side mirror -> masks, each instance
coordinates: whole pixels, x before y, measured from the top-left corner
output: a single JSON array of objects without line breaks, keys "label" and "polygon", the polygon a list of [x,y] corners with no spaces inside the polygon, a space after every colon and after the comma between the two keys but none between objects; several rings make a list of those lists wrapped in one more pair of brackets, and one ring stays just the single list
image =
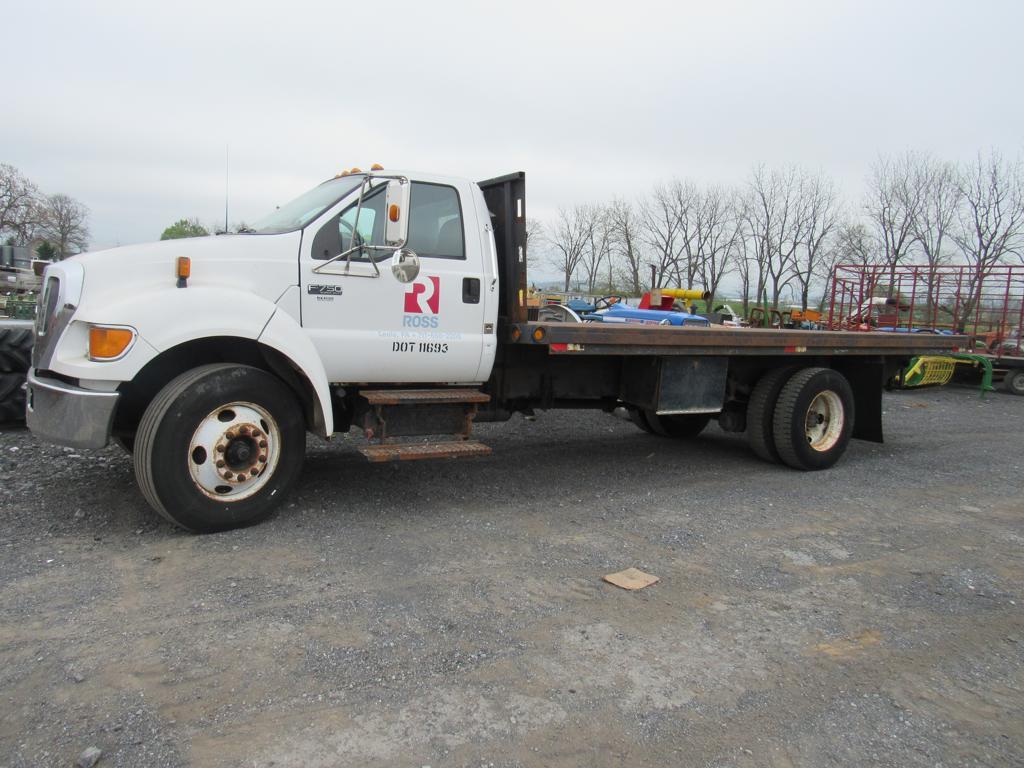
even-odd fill
[{"label": "side mirror", "polygon": [[420,263],[419,258],[415,252],[405,248],[400,248],[394,252],[391,262],[391,269],[393,274],[398,281],[402,283],[409,283],[416,279],[420,270]]},{"label": "side mirror", "polygon": [[386,245],[401,248],[406,244],[408,238],[409,216],[409,208],[411,185],[406,179],[392,179],[387,183],[385,203],[386,210],[384,239]]}]

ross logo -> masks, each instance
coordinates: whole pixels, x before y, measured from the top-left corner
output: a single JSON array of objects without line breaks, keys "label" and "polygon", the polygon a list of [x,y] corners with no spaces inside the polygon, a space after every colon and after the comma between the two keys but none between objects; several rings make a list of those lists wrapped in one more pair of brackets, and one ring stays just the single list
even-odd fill
[{"label": "ross logo", "polygon": [[428,276],[423,280],[419,280],[410,284],[409,289],[404,295],[404,313],[437,315],[439,311],[440,291],[440,278],[436,276]]}]

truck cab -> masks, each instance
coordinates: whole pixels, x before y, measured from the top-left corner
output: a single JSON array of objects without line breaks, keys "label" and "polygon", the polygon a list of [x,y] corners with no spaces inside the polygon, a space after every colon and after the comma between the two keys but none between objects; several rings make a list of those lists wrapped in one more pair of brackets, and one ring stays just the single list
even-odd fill
[{"label": "truck cab", "polygon": [[[271,477],[281,475],[285,443],[299,441],[284,433],[309,430],[325,438],[349,427],[358,414],[351,394],[374,385],[479,385],[490,377],[496,354],[499,278],[494,226],[480,185],[465,179],[377,169],[339,173],[237,234],[153,243],[85,254],[50,267],[45,274],[27,394],[27,423],[37,435],[53,442],[83,448],[100,448],[113,439],[133,453],[144,493],[156,509],[185,527],[211,529],[252,517],[238,510],[276,492]],[[174,390],[183,398],[222,385],[239,397],[237,406],[190,416],[204,436],[189,436],[192,464],[214,469],[205,476],[192,465],[187,480],[162,491],[151,466],[155,439],[168,413],[145,419],[166,389],[183,375],[190,381]],[[190,505],[232,509],[213,522],[171,509]],[[274,391],[276,401],[259,404],[261,390]],[[260,437],[242,440],[241,428]],[[232,379],[248,379],[239,391]]]}]

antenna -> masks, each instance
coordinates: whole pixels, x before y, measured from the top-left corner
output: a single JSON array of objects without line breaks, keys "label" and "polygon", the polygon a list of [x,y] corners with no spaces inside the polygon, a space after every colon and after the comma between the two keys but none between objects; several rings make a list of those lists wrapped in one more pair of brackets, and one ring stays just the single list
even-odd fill
[{"label": "antenna", "polygon": [[224,226],[224,230],[225,234],[228,233],[228,212],[229,168],[229,144],[226,144],[225,149],[225,203]]}]

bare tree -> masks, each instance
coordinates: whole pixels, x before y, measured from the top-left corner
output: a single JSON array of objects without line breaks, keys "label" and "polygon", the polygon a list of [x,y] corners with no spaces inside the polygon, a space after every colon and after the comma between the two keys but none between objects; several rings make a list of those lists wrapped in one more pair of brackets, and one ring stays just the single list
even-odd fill
[{"label": "bare tree", "polygon": [[587,291],[591,294],[595,293],[600,273],[606,262],[610,262],[610,252],[612,236],[606,209],[599,206],[587,206],[587,214],[589,218],[587,245],[581,264],[587,281]]},{"label": "bare tree", "polygon": [[947,247],[952,229],[957,220],[963,198],[956,166],[950,163],[939,161],[926,153],[908,154],[910,165],[910,182],[919,201],[912,220],[913,234],[925,256],[928,267],[925,278],[926,286],[926,318],[932,318],[934,303],[934,291],[938,267],[951,259]]},{"label": "bare tree", "polygon": [[546,239],[545,230],[543,223],[537,219],[528,216],[525,223],[526,233],[526,255],[528,265],[538,266],[541,261],[541,250]]},{"label": "bare tree", "polygon": [[671,272],[677,287],[692,288],[699,269],[701,244],[700,209],[702,193],[692,181],[674,181],[669,188],[671,192],[678,233],[678,253],[671,265]]},{"label": "bare tree", "polygon": [[[732,256],[738,239],[742,238],[741,220],[738,214],[738,193],[718,186],[713,186],[700,192],[697,207],[697,274],[704,289],[710,293],[707,308],[710,312],[722,280],[733,268]],[[687,287],[693,287],[691,282]]]},{"label": "bare tree", "polygon": [[994,151],[987,157],[979,156],[960,173],[959,188],[963,201],[953,239],[972,269],[969,295],[963,306],[957,325],[961,331],[979,299],[982,282],[995,266],[1011,255],[1021,256],[1024,251],[1024,171],[1020,159],[1006,162],[998,152]]},{"label": "bare tree", "polygon": [[885,264],[894,276],[896,266],[908,255],[915,243],[914,225],[920,206],[920,189],[913,183],[912,170],[914,164],[913,155],[907,154],[894,159],[883,156],[878,159],[872,167],[868,182],[868,195],[864,208],[879,240]]},{"label": "bare tree", "polygon": [[70,196],[63,194],[53,194],[46,197],[42,205],[40,220],[42,232],[54,244],[57,260],[63,259],[70,255],[83,251],[88,245],[89,232],[87,221],[89,212],[87,207]]},{"label": "bare tree", "polygon": [[827,262],[829,241],[838,223],[838,198],[833,181],[820,174],[804,177],[800,184],[800,200],[801,236],[792,269],[794,277],[799,287],[801,306],[805,312],[808,307],[811,287],[816,278],[827,276],[830,270]]},{"label": "bare tree", "polygon": [[680,230],[675,197],[671,186],[659,185],[654,188],[650,197],[641,204],[641,213],[643,240],[648,247],[654,259],[653,264],[654,269],[652,289],[662,287],[666,279],[674,273],[680,247]]},{"label": "bare tree", "polygon": [[881,264],[882,258],[879,243],[864,222],[851,219],[840,220],[835,227],[833,235],[828,241],[819,264],[819,274],[825,285],[818,308],[823,310],[834,291],[834,278],[839,265],[866,265]]},{"label": "bare tree", "polygon": [[924,253],[929,265],[934,267],[947,262],[950,255],[944,250],[958,215],[963,196],[956,166],[950,163],[939,161],[926,154],[914,154],[909,156],[910,185],[918,202],[911,220],[912,233]]},{"label": "bare tree", "polygon": [[28,241],[38,223],[38,203],[40,195],[36,186],[10,164],[0,164],[0,235],[11,237],[20,244]]},{"label": "bare tree", "polygon": [[757,300],[768,304],[767,290],[770,284],[772,291],[772,305],[777,307],[783,288],[792,281],[795,255],[802,238],[803,223],[799,203],[800,172],[794,167],[769,171],[762,165],[754,169],[748,185],[747,199],[744,209],[749,235],[752,240],[750,252],[756,272]]},{"label": "bare tree", "polygon": [[564,290],[569,292],[571,283],[587,251],[593,226],[592,206],[579,205],[569,209],[559,209],[558,216],[547,237],[553,249],[551,256],[553,265],[562,273],[564,280]]},{"label": "bare tree", "polygon": [[612,242],[612,253],[620,257],[626,285],[633,295],[639,295],[642,291],[642,274],[641,224],[635,208],[632,204],[622,200],[613,200],[607,210],[607,214],[611,230]]}]

